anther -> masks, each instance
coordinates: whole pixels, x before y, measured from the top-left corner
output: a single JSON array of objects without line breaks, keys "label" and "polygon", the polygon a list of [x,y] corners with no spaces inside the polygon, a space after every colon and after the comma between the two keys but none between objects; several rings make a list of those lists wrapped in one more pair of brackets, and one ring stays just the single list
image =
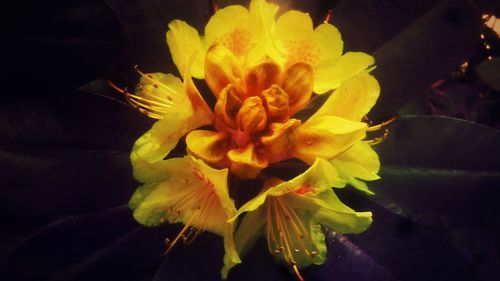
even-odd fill
[{"label": "anther", "polygon": [[311,251],[310,253],[310,257],[313,258],[317,255],[317,252],[315,251]]},{"label": "anther", "polygon": [[299,253],[301,251],[298,249],[294,249],[294,253]]},{"label": "anther", "polygon": [[164,244],[166,246],[168,246],[171,240],[167,237],[166,239],[165,237]]},{"label": "anther", "polygon": [[386,140],[389,134],[389,130],[387,128],[384,132],[384,135],[381,137],[376,137],[372,140],[367,141],[368,144],[373,146],[381,143]]}]

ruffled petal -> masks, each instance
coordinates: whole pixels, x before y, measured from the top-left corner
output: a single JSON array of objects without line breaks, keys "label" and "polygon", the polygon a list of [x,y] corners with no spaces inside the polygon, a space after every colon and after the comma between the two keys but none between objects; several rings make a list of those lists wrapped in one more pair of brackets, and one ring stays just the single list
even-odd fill
[{"label": "ruffled petal", "polygon": [[300,62],[292,65],[285,71],[282,87],[284,91],[288,94],[289,98],[290,115],[294,114],[305,107],[310,100],[312,94],[314,79],[313,70],[310,65],[305,63]]},{"label": "ruffled petal", "polygon": [[215,115],[217,119],[223,121],[225,125],[233,129],[237,129],[236,118],[239,111],[243,103],[237,92],[237,90],[231,83],[222,90],[217,100],[215,107]]},{"label": "ruffled petal", "polygon": [[337,88],[342,82],[355,75],[366,70],[370,66],[374,64],[374,58],[366,53],[358,52],[349,52],[337,59],[325,62],[321,67],[315,69],[315,79],[314,92],[320,94],[328,92],[329,90]]},{"label": "ruffled petal", "polygon": [[210,47],[207,52],[205,58],[205,80],[210,89],[215,96],[218,97],[222,89],[224,89],[228,84],[232,84],[236,87],[241,87],[242,79],[243,77],[242,68],[237,58],[225,47],[219,44],[215,44]]},{"label": "ruffled petal", "polygon": [[266,157],[270,163],[277,162],[289,158],[288,152],[289,148],[295,143],[296,139],[295,133],[296,129],[300,126],[300,120],[295,119],[291,119],[284,123],[272,123],[268,126],[268,130],[266,134],[259,138],[260,142],[263,146],[266,152]]},{"label": "ruffled petal", "polygon": [[372,219],[372,212],[357,212],[343,204],[335,194],[332,189],[324,189],[319,193],[314,195],[306,193],[301,195],[295,194],[290,196],[289,200],[296,208],[306,210],[313,215],[313,220],[335,231],[342,233],[360,233],[366,230],[371,225]]},{"label": "ruffled petal", "polygon": [[[173,20],[168,24],[169,29],[166,34],[167,43],[173,60],[178,69],[180,74],[183,75],[187,72],[186,66],[190,65],[189,73],[195,77],[200,79],[204,79],[204,60],[205,48],[196,29],[185,22],[180,20]],[[192,63],[188,62],[192,59]]]},{"label": "ruffled petal", "polygon": [[310,119],[297,129],[297,139],[294,145],[290,149],[290,155],[299,159],[307,163],[312,163],[318,157],[326,159],[331,159],[343,152],[366,136],[366,132],[367,124],[360,122],[356,122],[332,116],[323,116],[318,118]]},{"label": "ruffled petal", "polygon": [[262,92],[261,98],[262,98],[268,118],[268,122],[280,122],[282,123],[288,121],[290,115],[289,100],[289,96],[280,86],[274,85]]},{"label": "ruffled petal", "polygon": [[260,97],[254,96],[246,99],[243,103],[237,115],[236,119],[239,130],[245,132],[249,136],[262,132],[266,128],[267,124],[267,114],[264,106]]},{"label": "ruffled petal", "polygon": [[230,161],[230,167],[231,173],[236,175],[242,179],[252,179],[256,177],[260,171],[268,166],[268,162],[265,156],[256,150],[253,143],[249,143],[246,147],[242,148],[234,149],[230,150],[227,155]]},{"label": "ruffled petal", "polygon": [[278,84],[280,79],[280,66],[273,62],[265,62],[251,68],[246,74],[245,78],[246,92],[246,97],[255,96],[261,95],[262,91],[269,88],[274,84]]},{"label": "ruffled petal", "polygon": [[189,133],[186,137],[186,143],[189,154],[195,156],[195,157],[204,161],[209,164],[215,165],[220,163],[225,160],[227,152],[228,152],[230,143],[230,137],[228,133],[222,131],[220,132],[216,132],[208,130],[194,130]]},{"label": "ruffled petal", "polygon": [[372,181],[380,178],[377,174],[380,168],[380,162],[377,154],[367,142],[358,142],[346,151],[331,160],[332,165],[336,168],[339,173],[340,177],[353,186],[358,189],[372,195],[374,194],[362,180],[367,181]]},{"label": "ruffled petal", "polygon": [[311,118],[330,115],[339,117],[350,120],[357,121],[361,120],[363,116],[365,116],[375,104],[380,92],[380,87],[376,79],[371,75],[365,72],[363,72],[345,81],[341,85],[325,102]]}]

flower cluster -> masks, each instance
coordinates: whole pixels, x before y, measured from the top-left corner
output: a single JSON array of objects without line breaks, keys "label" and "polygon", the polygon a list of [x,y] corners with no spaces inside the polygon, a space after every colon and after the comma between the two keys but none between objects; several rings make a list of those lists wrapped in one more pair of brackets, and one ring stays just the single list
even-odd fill
[{"label": "flower cluster", "polygon": [[[344,52],[340,32],[332,25],[326,22],[314,28],[309,14],[293,10],[277,15],[279,7],[264,0],[252,0],[249,9],[235,5],[218,10],[210,19],[202,36],[183,20],[171,21],[166,37],[169,49],[182,78],[169,74],[155,73],[145,74],[138,70],[141,77],[135,93],[124,92],[129,102],[149,117],[159,119],[152,128],[137,140],[131,154],[134,176],[142,184],[133,195],[129,203],[135,219],[143,225],[154,226],[164,223],[181,223],[185,225],[177,237],[169,243],[166,253],[180,240],[188,243],[203,231],[209,231],[223,237],[226,252],[222,272],[223,279],[262,235],[267,239],[269,251],[279,261],[289,266],[301,280],[299,269],[312,264],[323,264],[326,252],[325,237],[321,225],[342,233],[358,233],[367,229],[372,221],[370,212],[356,212],[341,202],[331,188],[342,188],[348,183],[364,192],[371,193],[364,181],[378,179],[379,159],[365,138],[367,131],[381,129],[381,125],[369,127],[362,119],[376,102],[380,89],[374,77],[369,74],[374,61],[371,56],[360,52]],[[256,187],[260,193],[237,209],[229,191],[228,179],[248,180],[261,178],[264,185]],[[306,171],[287,181],[266,172],[266,168],[291,159],[298,159],[309,166]],[[329,95],[317,111],[305,120],[296,117],[298,112],[307,107],[315,95]],[[206,103],[193,81],[193,77],[204,80],[217,101],[213,109]],[[187,156],[169,158],[169,152],[185,137]]]}]

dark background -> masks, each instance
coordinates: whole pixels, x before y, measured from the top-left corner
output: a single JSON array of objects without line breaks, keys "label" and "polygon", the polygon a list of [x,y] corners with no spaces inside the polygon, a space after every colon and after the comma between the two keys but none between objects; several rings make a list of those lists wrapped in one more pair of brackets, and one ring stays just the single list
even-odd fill
[{"label": "dark background", "polygon": [[[107,79],[119,85],[133,87],[138,78],[133,69],[137,63],[145,72],[175,72],[165,40],[167,23],[176,18],[185,20],[201,31],[212,13],[211,1],[109,0],[68,0],[9,3],[4,9],[3,91],[0,108],[0,280],[218,280],[223,254],[222,240],[206,232],[190,246],[179,246],[166,258],[161,258],[163,238],[177,234],[179,225],[149,229],[139,226],[132,218],[126,204],[137,184],[132,177],[128,156],[133,143],[153,122],[123,102],[123,98],[106,84]],[[346,51],[363,51],[375,56],[377,67],[373,73],[381,83],[381,97],[369,116],[375,123],[399,114],[398,120],[391,126],[388,140],[376,147],[382,161],[381,180],[370,184],[377,195],[369,198],[349,187],[338,193],[342,200],[358,211],[371,210],[375,216],[373,226],[360,236],[343,235],[327,231],[328,259],[324,266],[312,266],[303,270],[305,280],[500,280],[499,190],[500,186],[500,128],[498,36],[483,24],[482,14],[499,14],[499,1],[438,0],[433,1],[377,0],[310,1],[280,1],[284,7],[308,11],[318,24],[330,8],[333,22],[341,31]],[[273,261],[262,240],[230,275],[229,280],[294,280],[294,276]],[[247,5],[248,1],[219,1],[221,8],[231,2]]]}]

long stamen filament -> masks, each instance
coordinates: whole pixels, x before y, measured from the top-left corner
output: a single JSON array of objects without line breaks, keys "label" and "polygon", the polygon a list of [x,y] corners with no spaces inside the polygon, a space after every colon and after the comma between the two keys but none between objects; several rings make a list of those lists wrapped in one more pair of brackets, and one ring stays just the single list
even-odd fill
[{"label": "long stamen filament", "polygon": [[389,134],[389,130],[387,129],[386,129],[382,137],[375,137],[374,139],[370,140],[367,141],[368,144],[373,146],[381,143],[387,139]]},{"label": "long stamen filament", "polygon": [[169,246],[165,252],[164,251],[163,256],[165,256],[172,250],[174,246],[178,241],[180,238],[189,227],[191,227],[191,222],[194,220],[195,216],[194,214],[188,221],[176,237],[173,241],[173,242],[169,244]]},{"label": "long stamen filament", "polygon": [[292,267],[297,277],[300,281],[304,281],[303,277],[301,275],[296,264],[295,263]]},{"label": "long stamen filament", "polygon": [[396,117],[393,117],[387,121],[380,123],[380,124],[368,127],[366,131],[371,132],[371,131],[375,131],[379,130],[395,121],[396,119]]}]

